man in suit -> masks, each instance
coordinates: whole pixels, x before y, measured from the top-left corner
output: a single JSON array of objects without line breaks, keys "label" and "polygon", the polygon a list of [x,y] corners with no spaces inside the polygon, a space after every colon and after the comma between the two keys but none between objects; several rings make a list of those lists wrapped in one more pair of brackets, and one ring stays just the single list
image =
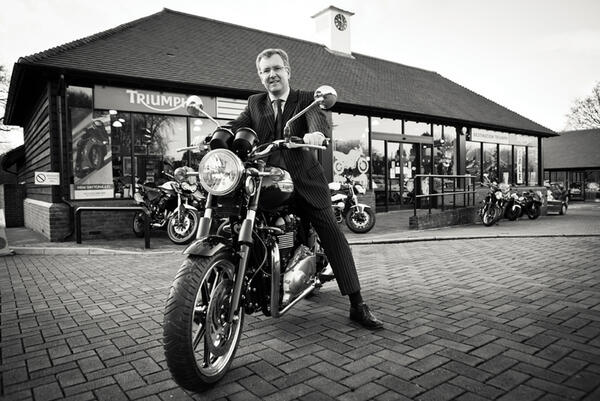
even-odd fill
[{"label": "man in suit", "polygon": [[[316,230],[329,261],[342,295],[348,295],[350,300],[350,319],[370,329],[379,329],[383,327],[383,323],[375,317],[361,297],[359,281],[353,257],[347,241],[336,222],[332,211],[329,191],[323,168],[312,151],[295,149],[282,151],[268,162],[285,168],[290,174],[294,183],[297,212],[303,220],[308,220]],[[233,132],[242,127],[252,128],[258,134],[260,144],[282,138],[284,124],[295,114],[310,104],[314,100],[311,93],[290,89],[289,82],[291,70],[286,52],[280,49],[266,49],[257,56],[256,63],[259,77],[267,92],[251,96],[248,100],[248,105],[238,118],[230,123]],[[325,114],[319,107],[314,107],[290,126],[291,135],[303,138],[304,144],[321,145],[326,136],[322,132],[329,132],[329,125]]]}]

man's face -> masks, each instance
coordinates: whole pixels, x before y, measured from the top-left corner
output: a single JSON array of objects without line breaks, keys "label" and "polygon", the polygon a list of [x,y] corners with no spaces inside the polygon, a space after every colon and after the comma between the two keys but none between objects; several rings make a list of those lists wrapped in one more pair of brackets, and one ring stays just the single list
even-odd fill
[{"label": "man's face", "polygon": [[280,96],[288,90],[289,86],[290,71],[286,66],[285,68],[282,58],[277,54],[275,54],[270,57],[263,57],[259,63],[259,75],[262,83],[268,92],[269,92],[275,96]]}]

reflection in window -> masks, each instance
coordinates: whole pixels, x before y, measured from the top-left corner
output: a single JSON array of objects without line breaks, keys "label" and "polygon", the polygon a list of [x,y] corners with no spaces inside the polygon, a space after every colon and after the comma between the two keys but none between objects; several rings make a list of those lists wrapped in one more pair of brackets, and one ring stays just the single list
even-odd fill
[{"label": "reflection in window", "polygon": [[109,120],[108,128],[111,134],[112,170],[112,179],[114,187],[114,198],[128,198],[133,196],[132,188],[133,182],[131,155],[131,117],[130,113],[119,113],[115,110],[109,111],[95,111],[94,116]]},{"label": "reflection in window", "polygon": [[526,148],[523,146],[515,146],[514,148],[515,162],[514,160],[515,176],[515,180],[516,184],[520,185],[521,184],[525,184],[525,166]]},{"label": "reflection in window", "polygon": [[404,135],[421,136],[431,136],[431,126],[429,123],[425,123],[410,121],[404,121]]},{"label": "reflection in window", "polygon": [[481,178],[481,156],[480,158],[481,143],[479,142],[466,141],[466,155],[465,172],[476,177],[476,180]]},{"label": "reflection in window", "polygon": [[[199,163],[202,158],[208,151],[208,146],[201,145],[205,138],[213,133],[217,127],[210,119],[204,118],[189,118],[190,146],[197,145],[201,146],[196,149],[182,153],[184,159],[189,161],[189,165],[197,171]],[[229,120],[217,119],[215,120],[222,126],[226,125]]]},{"label": "reflection in window", "polygon": [[382,133],[397,134],[399,135],[402,134],[402,120],[396,120],[385,118],[371,118],[371,128],[372,132]]},{"label": "reflection in window", "polygon": [[527,147],[528,154],[527,152],[528,176],[528,185],[537,185],[538,181],[538,175],[537,177],[538,169],[538,147]]},{"label": "reflection in window", "polygon": [[92,88],[83,87],[75,86],[68,86],[66,90],[67,99],[67,103],[69,107],[83,108],[92,109],[93,101],[93,92]]},{"label": "reflection in window", "polygon": [[133,122],[133,142],[135,174],[138,181],[144,183],[154,183],[158,185],[170,180],[162,171],[172,174],[172,170],[188,163],[184,154],[175,149],[187,146],[186,118],[166,115],[150,114],[132,114]]},{"label": "reflection in window", "polygon": [[371,188],[375,191],[376,206],[384,206],[386,201],[385,196],[386,163],[385,156],[385,144],[383,140],[372,140],[371,147],[372,154],[371,158],[372,168],[372,184]]},{"label": "reflection in window", "polygon": [[433,134],[434,138],[434,174],[441,175],[455,175],[457,170],[456,163],[456,131],[454,127],[435,125]]},{"label": "reflection in window", "polygon": [[483,143],[483,160],[482,164],[483,168],[483,174],[487,173],[489,176],[488,178],[492,181],[498,181],[499,178],[497,168],[498,155],[497,152],[497,144]]},{"label": "reflection in window", "polygon": [[500,145],[500,161],[499,180],[504,183],[508,184],[512,183],[512,145]]},{"label": "reflection in window", "polygon": [[352,176],[366,187],[368,184],[368,172],[369,168],[368,155],[368,142],[369,138],[368,119],[366,116],[355,116],[346,114],[332,113],[333,127],[332,133],[333,143],[333,181],[342,181],[344,173]]}]

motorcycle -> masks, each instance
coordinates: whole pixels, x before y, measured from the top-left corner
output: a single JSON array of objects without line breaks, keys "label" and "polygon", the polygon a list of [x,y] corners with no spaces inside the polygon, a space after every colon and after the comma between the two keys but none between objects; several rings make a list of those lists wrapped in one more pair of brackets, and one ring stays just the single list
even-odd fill
[{"label": "motorcycle", "polygon": [[194,175],[188,174],[193,172],[192,168],[184,166],[174,170],[174,178],[176,182],[173,187],[177,195],[177,206],[168,217],[167,222],[167,233],[170,240],[174,243],[180,245],[187,244],[193,240],[199,225],[199,211],[204,209],[204,205],[206,198],[199,189]]},{"label": "motorcycle", "polygon": [[510,192],[510,186],[507,184],[503,184],[509,187],[507,193],[503,193],[502,203],[504,210],[504,217],[511,221],[513,221],[520,217],[523,213],[522,204],[522,197],[515,192]]},{"label": "motorcycle", "polygon": [[[284,138],[258,146],[258,135],[251,128],[239,128],[235,134],[219,125],[210,138],[210,151],[201,159],[198,171],[200,184],[208,192],[206,206],[195,241],[184,252],[186,257],[171,286],[164,312],[163,332],[164,348],[167,365],[175,381],[186,390],[202,391],[225,376],[234,358],[242,333],[245,314],[260,312],[274,318],[280,318],[327,279],[322,273],[328,264],[315,232],[294,214],[291,202],[294,186],[289,172],[281,168],[267,165],[268,157],[278,151],[300,151],[304,148],[322,150],[326,147],[297,143],[302,139],[290,137],[290,124],[313,107],[331,108],[338,97],[333,88],[324,86],[317,89],[312,103],[289,120],[284,127]],[[201,113],[212,119],[203,109],[200,97],[192,96],[186,102],[188,112],[196,116]],[[218,230],[216,235],[209,235],[215,215],[228,216],[228,224]]]},{"label": "motorcycle", "polygon": [[365,204],[359,203],[357,194],[364,194],[367,192],[361,183],[354,181],[350,175],[344,175],[345,182],[335,182],[329,183],[329,188],[332,193],[332,205],[336,221],[340,223],[345,220],[347,225],[350,230],[356,233],[367,233],[374,227],[376,220],[375,214],[370,206]]},{"label": "motorcycle", "polygon": [[533,220],[538,218],[541,213],[542,199],[540,191],[534,191],[530,190],[523,193],[521,202],[522,208],[522,214],[527,214],[528,218]]},{"label": "motorcycle", "polygon": [[496,181],[491,182],[487,173],[483,175],[485,181],[481,183],[482,186],[486,186],[489,190],[486,196],[482,202],[478,212],[483,224],[486,226],[490,226],[496,223],[502,216],[504,211],[502,201],[503,197],[503,193],[500,189]]},{"label": "motorcycle", "polygon": [[75,167],[75,176],[80,179],[97,170],[101,169],[105,164],[105,160],[110,144],[109,136],[103,123],[99,120],[93,120],[92,124],[87,128],[78,141],[76,146]]},{"label": "motorcycle", "polygon": [[[163,172],[170,180],[157,187],[136,183],[134,199],[137,204],[146,208],[150,217],[150,228],[166,229],[169,239],[176,244],[187,244],[193,239],[199,224],[198,209],[203,208],[204,198],[199,192],[193,176],[187,177],[189,167],[181,167],[176,169],[173,175]],[[144,218],[145,212],[140,211],[134,215],[132,225],[134,234],[138,237],[144,237]]]}]

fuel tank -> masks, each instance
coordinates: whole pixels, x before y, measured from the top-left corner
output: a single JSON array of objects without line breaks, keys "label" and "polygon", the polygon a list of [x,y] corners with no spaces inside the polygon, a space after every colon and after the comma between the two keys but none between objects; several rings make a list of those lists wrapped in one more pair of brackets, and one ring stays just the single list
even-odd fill
[{"label": "fuel tank", "polygon": [[263,177],[261,188],[260,200],[259,205],[261,209],[269,211],[274,210],[281,206],[286,205],[290,200],[294,191],[294,186],[289,172],[278,167],[269,167],[265,167],[265,172],[270,172],[271,175]]}]

